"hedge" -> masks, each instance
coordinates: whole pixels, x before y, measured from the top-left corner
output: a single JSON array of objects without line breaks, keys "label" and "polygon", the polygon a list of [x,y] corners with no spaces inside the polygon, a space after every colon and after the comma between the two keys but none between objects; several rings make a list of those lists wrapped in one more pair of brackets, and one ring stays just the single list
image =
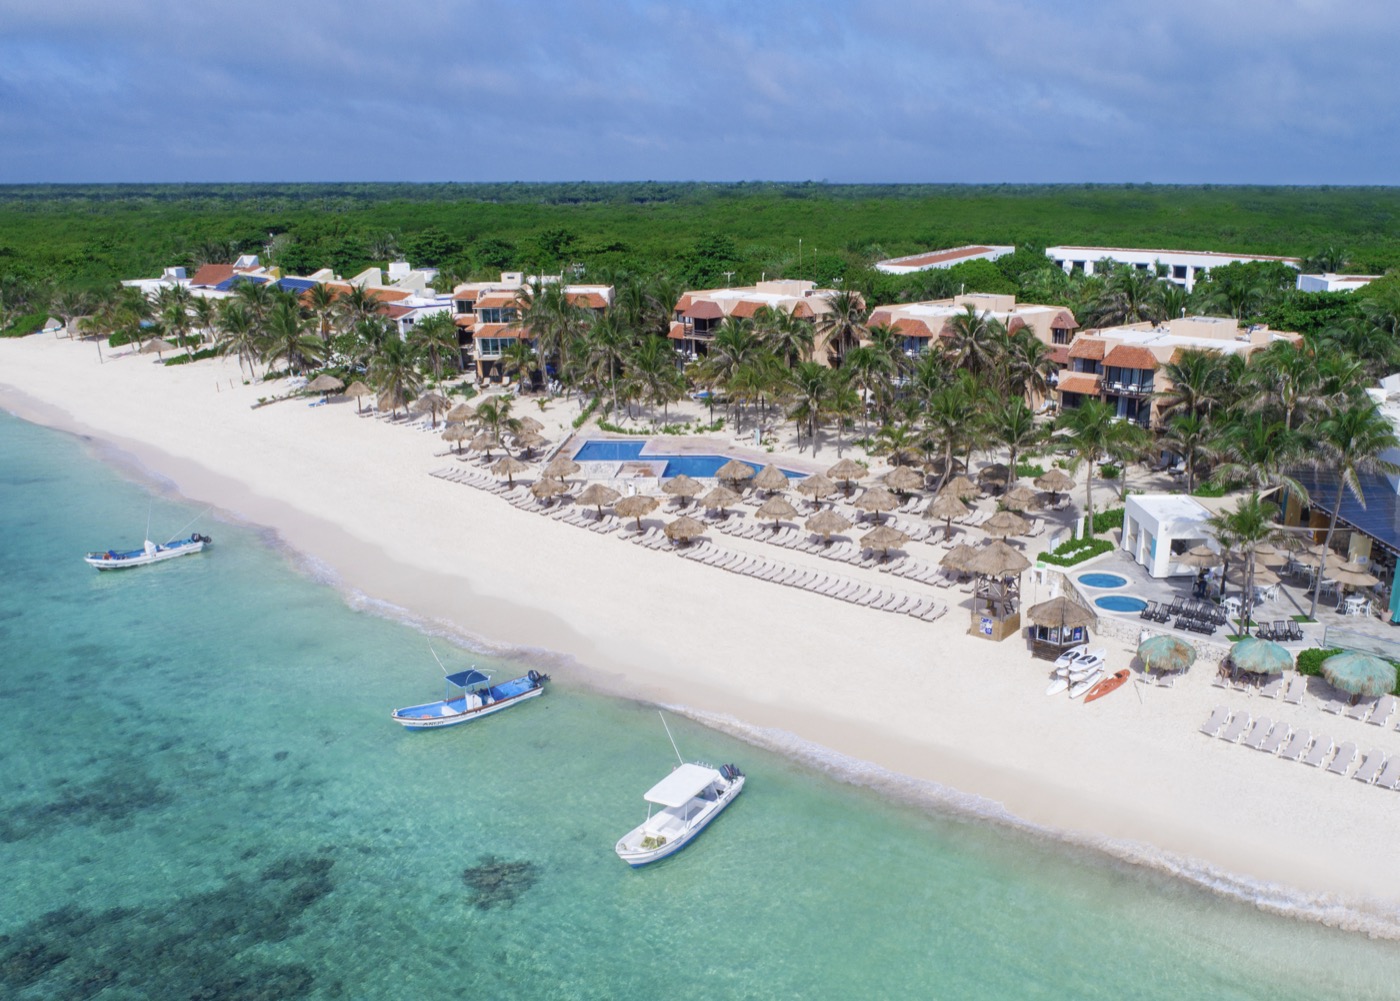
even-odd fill
[{"label": "hedge", "polygon": [[196,361],[218,356],[219,351],[215,348],[207,348],[194,353],[193,357],[187,354],[180,354],[164,361],[164,366],[172,366],[186,364],[192,361]]},{"label": "hedge", "polygon": [[[1299,652],[1296,659],[1298,672],[1303,675],[1320,676],[1322,672],[1321,668],[1324,661],[1333,656],[1345,652],[1339,648],[1331,649],[1307,649]],[[1392,691],[1400,694],[1400,668],[1397,668],[1397,683],[1392,687]],[[1392,666],[1398,666],[1392,661]]]},{"label": "hedge", "polygon": [[1086,538],[1087,539],[1070,540],[1058,546],[1055,550],[1042,553],[1037,557],[1038,561],[1057,566],[1071,566],[1113,550],[1116,544],[1110,539]]},{"label": "hedge", "polygon": [[1093,535],[1103,534],[1115,528],[1121,529],[1123,525],[1124,513],[1124,508],[1120,507],[1096,512],[1093,521]]}]

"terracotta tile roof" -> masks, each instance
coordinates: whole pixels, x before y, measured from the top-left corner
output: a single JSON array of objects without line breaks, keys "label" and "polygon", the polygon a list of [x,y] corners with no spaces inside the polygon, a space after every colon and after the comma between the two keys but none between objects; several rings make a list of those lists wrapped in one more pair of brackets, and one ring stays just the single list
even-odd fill
[{"label": "terracotta tile roof", "polygon": [[1093,360],[1103,360],[1105,352],[1105,346],[1103,341],[1085,337],[1080,337],[1075,339],[1069,350],[1069,357]]},{"label": "terracotta tile roof", "polygon": [[477,299],[476,308],[479,310],[485,308],[499,308],[511,306],[516,304],[516,299],[514,293],[504,292],[487,292]]},{"label": "terracotta tile roof", "polygon": [[933,338],[933,333],[925,321],[906,317],[897,320],[893,325],[894,329],[900,332],[903,336],[921,338]]},{"label": "terracotta tile roof", "polygon": [[1061,310],[1051,322],[1052,329],[1077,329],[1079,325],[1072,313],[1067,310]]},{"label": "terracotta tile roof", "polygon": [[668,338],[675,340],[686,339],[687,333],[685,325],[678,321],[671,321],[668,333]]},{"label": "terracotta tile roof", "polygon": [[892,313],[887,309],[875,309],[870,315],[867,322],[871,326],[887,326],[892,325]]},{"label": "terracotta tile roof", "polygon": [[454,316],[454,322],[458,327],[470,329],[475,326],[476,320],[475,314],[458,314]]},{"label": "terracotta tile roof", "polygon": [[752,317],[763,304],[747,300],[741,300],[734,306],[729,315],[733,317],[742,318],[747,318]]},{"label": "terracotta tile roof", "polygon": [[796,318],[807,319],[815,318],[816,312],[809,302],[801,300],[794,305],[791,311],[791,315]]},{"label": "terracotta tile roof", "polygon": [[695,302],[684,311],[684,315],[694,319],[720,319],[725,315],[719,304],[709,300],[701,300]]},{"label": "terracotta tile roof", "polygon": [[1068,365],[1070,359],[1068,346],[1056,346],[1049,352],[1048,356],[1052,362],[1063,367]]},{"label": "terracotta tile roof", "polygon": [[475,329],[474,334],[475,339],[488,338],[529,339],[530,335],[528,330],[503,323],[482,324]]},{"label": "terracotta tile roof", "polygon": [[585,293],[569,293],[566,297],[571,305],[585,307],[593,309],[604,309],[609,304],[602,294],[594,292]]},{"label": "terracotta tile roof", "polygon": [[232,277],[234,273],[233,265],[226,264],[204,264],[199,268],[191,279],[191,285],[199,287],[212,287]]},{"label": "terracotta tile roof", "polygon": [[1006,327],[1008,334],[1013,334],[1017,331],[1028,326],[1023,317],[1017,315],[1011,317]]},{"label": "terracotta tile roof", "polygon": [[453,294],[453,300],[459,302],[475,302],[480,294],[477,290],[467,290]]},{"label": "terracotta tile roof", "polygon": [[1100,391],[1100,382],[1098,376],[1086,373],[1067,373],[1061,375],[1057,387],[1060,392],[1066,392],[1098,396]]},{"label": "terracotta tile roof", "polygon": [[980,254],[990,252],[992,248],[984,246],[968,246],[953,250],[931,253],[912,257],[900,258],[887,262],[880,262],[909,266],[923,267],[949,261],[959,261]]},{"label": "terracotta tile roof", "polygon": [[415,311],[411,307],[407,307],[394,305],[384,305],[380,311],[383,315],[396,320]]},{"label": "terracotta tile roof", "polygon": [[682,313],[691,306],[693,300],[690,293],[685,293],[680,297],[675,306],[675,313]]},{"label": "terracotta tile roof", "polygon": [[1157,362],[1151,351],[1143,347],[1134,345],[1118,345],[1111,350],[1104,359],[1104,366],[1109,367],[1116,367],[1140,370],[1155,370]]}]

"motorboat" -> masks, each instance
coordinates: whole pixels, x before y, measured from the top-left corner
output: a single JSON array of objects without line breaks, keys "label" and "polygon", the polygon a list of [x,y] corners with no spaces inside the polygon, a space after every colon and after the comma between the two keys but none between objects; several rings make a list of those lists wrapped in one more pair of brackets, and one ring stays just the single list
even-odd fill
[{"label": "motorboat", "polygon": [[532,669],[527,674],[499,684],[492,684],[491,675],[472,668],[467,670],[446,675],[447,697],[439,701],[393,710],[391,718],[409,730],[422,730],[451,726],[471,721],[506,709],[542,695],[549,677]]},{"label": "motorboat", "polygon": [[112,570],[146,565],[200,552],[212,541],[209,536],[193,533],[190,537],[157,543],[147,539],[141,549],[131,550],[110,550],[87,553],[84,559],[90,565],[100,570]]},{"label": "motorboat", "polygon": [[717,768],[701,762],[683,763],[662,780],[648,790],[643,797],[649,805],[647,819],[616,842],[615,850],[620,858],[634,868],[649,864],[676,853],[697,837],[741,792],[745,783],[745,776],[737,766],[728,763]]},{"label": "motorboat", "polygon": [[1087,643],[1064,650],[1054,662],[1053,666],[1057,671],[1063,667],[1067,667],[1083,655],[1087,655],[1089,651]]}]

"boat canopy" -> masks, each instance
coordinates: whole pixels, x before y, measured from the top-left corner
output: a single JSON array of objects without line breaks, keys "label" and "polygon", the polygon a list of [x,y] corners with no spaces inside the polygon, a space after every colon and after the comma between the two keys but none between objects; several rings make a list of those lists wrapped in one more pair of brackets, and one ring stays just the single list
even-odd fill
[{"label": "boat canopy", "polygon": [[447,675],[445,680],[449,684],[462,689],[466,689],[490,681],[490,676],[474,669],[469,669],[458,673]]},{"label": "boat canopy", "polygon": [[705,766],[687,763],[679,766],[664,779],[651,788],[644,796],[645,801],[666,807],[680,808],[686,804],[721,776],[717,770]]}]

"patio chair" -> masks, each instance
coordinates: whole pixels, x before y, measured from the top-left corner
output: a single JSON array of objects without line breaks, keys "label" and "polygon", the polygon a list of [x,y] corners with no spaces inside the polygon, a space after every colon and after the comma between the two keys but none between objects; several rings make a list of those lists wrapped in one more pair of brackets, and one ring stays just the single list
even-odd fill
[{"label": "patio chair", "polygon": [[1172,615],[1165,605],[1160,605],[1154,619],[1160,623],[1165,623],[1169,621]]},{"label": "patio chair", "polygon": [[1181,615],[1183,611],[1185,600],[1182,596],[1176,596],[1171,603],[1167,613],[1169,618]]},{"label": "patio chair", "polygon": [[1326,767],[1328,772],[1339,775],[1345,775],[1355,760],[1357,755],[1356,745],[1348,741],[1340,745],[1334,758]]},{"label": "patio chair", "polygon": [[1266,739],[1256,749],[1270,755],[1278,753],[1293,732],[1289,724],[1281,722],[1274,726]]},{"label": "patio chair", "polygon": [[1400,787],[1400,754],[1390,758],[1373,784],[1388,789],[1395,790]]},{"label": "patio chair", "polygon": [[1386,756],[1383,751],[1375,750],[1369,754],[1351,777],[1356,780],[1370,785],[1377,778],[1386,762]]},{"label": "patio chair", "polygon": [[1330,737],[1317,737],[1317,739],[1302,760],[1303,764],[1314,767],[1322,767],[1331,754],[1335,745]]},{"label": "patio chair", "polygon": [[1273,721],[1267,716],[1260,716],[1247,736],[1240,742],[1245,746],[1258,750],[1262,748],[1273,726]]},{"label": "patio chair", "polygon": [[1286,746],[1279,752],[1279,757],[1294,762],[1301,760],[1311,743],[1312,738],[1309,730],[1304,729],[1293,731]]},{"label": "patio chair", "polygon": [[1220,735],[1220,739],[1233,743],[1237,742],[1253,720],[1247,712],[1242,712],[1233,717]]},{"label": "patio chair", "polygon": [[1200,729],[1202,733],[1210,737],[1216,737],[1229,720],[1231,715],[1230,710],[1222,706],[1217,706]]},{"label": "patio chair", "polygon": [[1300,625],[1295,621],[1290,620],[1287,624],[1288,634],[1289,640],[1293,642],[1299,642],[1303,640],[1304,636]]},{"label": "patio chair", "polygon": [[1272,638],[1277,641],[1291,641],[1293,638],[1287,623],[1283,620],[1275,620],[1272,630]]},{"label": "patio chair", "polygon": [[1387,694],[1380,698],[1366,722],[1378,726],[1384,727],[1396,709],[1398,700],[1392,695]]},{"label": "patio chair", "polygon": [[1150,620],[1154,619],[1157,611],[1157,602],[1149,600],[1140,613],[1140,618]]},{"label": "patio chair", "polygon": [[1266,622],[1260,622],[1256,629],[1256,634],[1260,639],[1270,640],[1274,640],[1274,633],[1272,627]]}]

